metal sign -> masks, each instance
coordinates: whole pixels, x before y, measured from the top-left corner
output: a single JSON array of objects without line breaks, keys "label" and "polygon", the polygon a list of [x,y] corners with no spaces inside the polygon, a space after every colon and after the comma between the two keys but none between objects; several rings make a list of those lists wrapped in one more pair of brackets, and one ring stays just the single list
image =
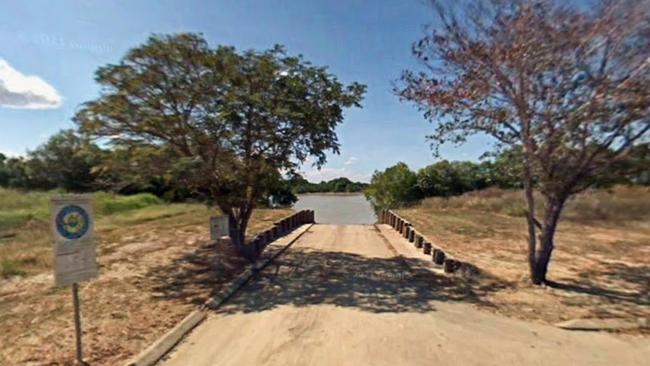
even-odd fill
[{"label": "metal sign", "polygon": [[229,221],[227,216],[222,216],[218,217],[210,217],[210,230],[211,240],[217,240],[225,236],[229,236],[229,231],[228,229],[229,225]]},{"label": "metal sign", "polygon": [[51,199],[52,213],[51,225],[54,239],[54,256],[55,282],[57,286],[72,285],[76,347],[76,354],[77,364],[86,365],[83,361],[81,320],[78,282],[84,281],[97,276],[96,251],[94,237],[94,210],[91,196],[81,195],[66,195]]},{"label": "metal sign", "polygon": [[57,286],[65,286],[90,279],[97,276],[96,250],[94,236],[94,214],[91,196],[81,195],[67,195],[58,197],[52,198],[52,228],[54,239],[54,257],[55,282]]}]

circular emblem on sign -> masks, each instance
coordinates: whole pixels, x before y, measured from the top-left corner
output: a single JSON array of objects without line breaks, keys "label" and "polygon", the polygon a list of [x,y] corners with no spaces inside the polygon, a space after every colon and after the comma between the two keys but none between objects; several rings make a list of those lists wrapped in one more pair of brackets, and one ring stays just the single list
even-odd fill
[{"label": "circular emblem on sign", "polygon": [[90,225],[90,219],[86,210],[79,206],[75,205],[69,205],[62,208],[57,215],[55,220],[57,232],[63,237],[70,240],[76,240],[83,237],[88,232]]}]

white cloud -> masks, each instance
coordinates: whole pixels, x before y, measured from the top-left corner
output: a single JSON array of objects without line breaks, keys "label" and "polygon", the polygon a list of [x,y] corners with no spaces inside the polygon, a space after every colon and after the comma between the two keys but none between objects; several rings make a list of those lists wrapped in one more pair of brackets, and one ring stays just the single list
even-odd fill
[{"label": "white cloud", "polygon": [[56,108],[61,105],[62,99],[55,88],[39,77],[34,75],[25,75],[15,69],[5,60],[0,57],[0,107],[27,109],[45,109]]},{"label": "white cloud", "polygon": [[0,153],[9,158],[16,157],[20,157],[26,155],[24,154],[18,153],[18,152],[10,150],[0,148]]},{"label": "white cloud", "polygon": [[353,164],[357,162],[358,160],[359,159],[353,156],[349,158],[344,164],[344,165],[348,166]]}]

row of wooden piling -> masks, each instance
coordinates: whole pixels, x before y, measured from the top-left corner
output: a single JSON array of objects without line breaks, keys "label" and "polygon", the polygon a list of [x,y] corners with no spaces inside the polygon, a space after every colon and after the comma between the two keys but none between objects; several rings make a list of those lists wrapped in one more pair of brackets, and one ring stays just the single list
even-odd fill
[{"label": "row of wooden piling", "polygon": [[314,223],[315,219],[315,214],[313,210],[302,210],[286,217],[278,221],[274,222],[273,226],[259,234],[249,242],[249,248],[256,253],[260,253],[271,243],[281,237],[288,234],[298,227],[308,223]]},{"label": "row of wooden piling", "polygon": [[422,250],[425,255],[430,255],[434,263],[443,267],[445,273],[452,273],[461,268],[462,262],[451,257],[440,248],[435,246],[432,242],[414,228],[411,223],[400,216],[393,211],[384,209],[380,211],[379,218],[379,223],[389,225],[417,248]]}]

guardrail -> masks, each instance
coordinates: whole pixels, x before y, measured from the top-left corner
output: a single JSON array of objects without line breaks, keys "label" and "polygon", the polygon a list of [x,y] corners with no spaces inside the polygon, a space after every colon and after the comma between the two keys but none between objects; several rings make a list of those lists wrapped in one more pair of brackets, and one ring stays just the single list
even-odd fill
[{"label": "guardrail", "polygon": [[425,255],[430,255],[434,263],[443,267],[445,273],[453,273],[460,269],[464,265],[468,266],[468,264],[452,257],[435,244],[425,236],[414,228],[410,222],[391,210],[384,209],[380,211],[378,223],[389,225],[417,248],[422,250]]}]

